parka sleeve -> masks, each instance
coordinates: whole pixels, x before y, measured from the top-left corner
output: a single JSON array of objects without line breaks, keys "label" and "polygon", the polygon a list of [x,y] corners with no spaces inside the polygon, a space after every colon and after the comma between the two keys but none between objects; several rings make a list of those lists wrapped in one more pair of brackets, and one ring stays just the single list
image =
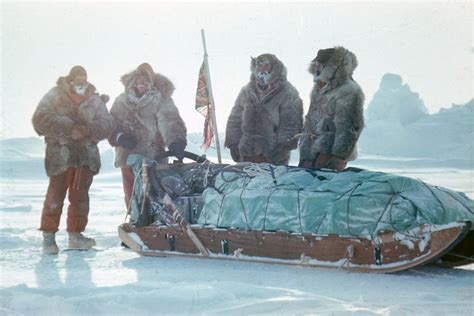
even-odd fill
[{"label": "parka sleeve", "polygon": [[119,133],[123,132],[123,120],[121,114],[122,100],[121,102],[122,97],[120,96],[115,99],[110,111],[110,115],[112,120],[112,130],[108,137],[108,141],[111,146],[116,147],[118,144],[116,140]]},{"label": "parka sleeve", "polygon": [[364,125],[363,112],[363,108],[364,96],[362,91],[351,91],[338,98],[336,103],[334,123],[336,132],[334,143],[332,147],[331,154],[347,160],[353,152]]},{"label": "parka sleeve", "polygon": [[61,115],[56,111],[55,107],[55,103],[57,99],[56,93],[54,88],[43,97],[36,109],[33,116],[32,121],[33,126],[38,135],[43,136],[54,136],[69,135],[73,126],[75,122],[67,116]]},{"label": "parka sleeve", "polygon": [[278,145],[282,145],[290,149],[296,149],[298,145],[298,139],[296,135],[301,133],[303,125],[303,105],[302,101],[297,92],[293,91],[286,101],[281,105],[279,114],[280,120],[278,132]]},{"label": "parka sleeve", "polygon": [[228,148],[239,144],[242,134],[242,117],[244,108],[243,103],[244,93],[242,88],[239,94],[232,109],[226,124],[226,136],[224,146]]},{"label": "parka sleeve", "polygon": [[169,98],[161,102],[160,106],[156,116],[157,120],[158,128],[161,135],[166,146],[175,143],[180,143],[187,144],[186,135],[187,137],[187,132],[186,127],[184,122],[180,116],[178,109],[174,103],[173,99]]},{"label": "parka sleeve", "polygon": [[97,142],[106,138],[112,134],[114,130],[114,121],[112,115],[108,111],[106,106],[104,102],[102,102],[99,97],[97,102],[99,102],[97,111],[93,121],[88,125],[91,130],[91,138]]}]

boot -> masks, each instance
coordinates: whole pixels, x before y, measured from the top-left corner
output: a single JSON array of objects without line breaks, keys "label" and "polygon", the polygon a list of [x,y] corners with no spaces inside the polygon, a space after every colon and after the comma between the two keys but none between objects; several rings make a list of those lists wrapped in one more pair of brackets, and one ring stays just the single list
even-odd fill
[{"label": "boot", "polygon": [[68,233],[69,237],[69,248],[89,249],[95,246],[96,244],[95,240],[92,238],[85,237],[82,233],[76,232],[70,232]]},{"label": "boot", "polygon": [[43,236],[42,249],[43,253],[51,255],[55,255],[58,254],[58,247],[55,240],[55,233],[51,232],[47,232],[43,231]]}]

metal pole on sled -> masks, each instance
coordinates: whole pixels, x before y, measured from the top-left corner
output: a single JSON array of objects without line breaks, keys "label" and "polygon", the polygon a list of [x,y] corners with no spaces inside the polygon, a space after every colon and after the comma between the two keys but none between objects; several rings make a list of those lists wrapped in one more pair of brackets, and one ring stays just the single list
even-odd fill
[{"label": "metal pole on sled", "polygon": [[201,28],[201,35],[203,44],[204,52],[204,62],[206,75],[208,82],[207,88],[209,93],[211,112],[211,117],[213,125],[213,129],[215,138],[217,151],[218,161],[219,164],[222,163],[221,158],[221,151],[217,124],[215,112],[215,105],[213,96],[212,87],[209,68],[208,61],[208,57],[206,43],[204,30]]}]

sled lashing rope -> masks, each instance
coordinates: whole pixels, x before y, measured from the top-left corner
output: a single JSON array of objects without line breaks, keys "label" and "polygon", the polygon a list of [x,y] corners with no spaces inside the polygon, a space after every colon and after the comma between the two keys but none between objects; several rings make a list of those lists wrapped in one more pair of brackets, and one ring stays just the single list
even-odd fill
[{"label": "sled lashing rope", "polygon": [[[225,205],[225,200],[231,196],[236,190],[241,190],[239,195],[240,207],[240,211],[245,222],[244,224],[248,230],[252,229],[249,220],[248,211],[244,201],[245,193],[250,180],[255,177],[264,175],[271,176],[273,187],[266,197],[264,204],[261,208],[263,215],[263,231],[267,231],[272,199],[275,194],[280,190],[277,179],[284,173],[293,171],[293,169],[288,168],[283,173],[277,172],[278,168],[271,168],[265,164],[251,164],[243,167],[239,166],[226,167],[222,170],[220,176],[225,183],[229,183],[235,181],[240,178],[243,178],[243,183],[241,187],[235,189],[230,192],[220,192],[217,187],[214,189],[223,197],[219,206],[219,212],[217,226],[220,227]],[[394,232],[415,239],[422,239],[422,237],[412,234],[408,234],[406,230],[398,226],[394,214],[395,206],[399,198],[408,201],[413,207],[415,214],[409,214],[415,218],[418,212],[423,217],[422,212],[411,199],[403,195],[404,192],[414,187],[412,186],[406,186],[404,181],[396,191],[388,181],[367,180],[363,182],[358,181],[353,183],[351,187],[337,197],[334,201],[345,199],[347,200],[345,207],[345,223],[348,236],[359,236],[361,235],[352,231],[354,224],[351,219],[356,210],[352,206],[352,199],[360,187],[370,184],[388,185],[393,192],[381,209],[367,235],[373,239],[376,238],[381,223],[389,225]],[[290,185],[296,187],[293,189],[285,188],[284,190],[295,192],[296,198],[296,205],[295,209],[299,228],[299,233],[305,233],[302,221],[302,200],[301,192],[305,189],[300,187],[295,183],[285,183],[286,186]],[[326,221],[329,214],[338,210],[334,208],[327,208],[324,213],[317,217],[313,226],[315,229],[313,233],[319,234],[322,224]],[[445,219],[447,210],[440,199],[428,184],[420,181],[429,190],[443,210],[443,220]],[[311,170],[310,174],[315,178],[331,181],[325,177],[320,175],[316,170]],[[453,199],[458,200],[451,196]]]}]

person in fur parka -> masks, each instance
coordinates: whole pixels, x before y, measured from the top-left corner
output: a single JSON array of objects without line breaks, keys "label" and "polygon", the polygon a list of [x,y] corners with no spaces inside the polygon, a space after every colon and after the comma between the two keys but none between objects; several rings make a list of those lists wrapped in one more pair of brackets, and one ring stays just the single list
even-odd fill
[{"label": "person in fur parka", "polygon": [[108,101],[108,96],[99,96],[95,91],[95,87],[87,81],[87,72],[82,66],[74,66],[68,75],[57,80],[57,85],[44,96],[37,107],[32,119],[35,131],[41,136],[45,137],[46,147],[45,164],[46,172],[49,177],[49,184],[42,213],[40,230],[43,230],[43,252],[56,255],[58,251],[54,235],[58,229],[64,200],[67,192],[70,204],[68,209],[67,228],[69,235],[69,247],[89,248],[95,245],[95,241],[82,235],[88,222],[89,204],[88,192],[94,175],[98,173],[101,165],[99,151],[97,145],[99,141],[108,137],[113,130],[113,120],[104,103]]},{"label": "person in fur parka", "polygon": [[326,168],[340,170],[345,168],[348,161],[353,160],[357,157],[356,144],[364,126],[363,111],[364,95],[359,85],[353,80],[352,75],[358,63],[355,54],[342,47],[336,47],[318,51],[316,58],[310,64],[309,72],[314,76],[314,86],[311,93],[311,100],[309,109],[305,119],[304,128],[300,143],[300,166],[311,168]]},{"label": "person in fur parka", "polygon": [[121,80],[126,91],[117,97],[111,109],[111,113],[115,121],[115,130],[109,139],[109,143],[115,147],[115,167],[121,168],[126,204],[128,209],[132,191],[134,178],[132,170],[127,164],[127,159],[130,154],[139,154],[151,159],[161,162],[166,147],[179,159],[183,158],[186,145],[186,127],[172,98],[174,87],[171,81],[165,76],[155,73],[149,63],[143,63],[135,70],[122,76]]},{"label": "person in fur parka", "polygon": [[291,150],[297,148],[297,134],[301,133],[303,122],[303,106],[297,90],[287,80],[287,70],[281,61],[274,54],[263,54],[251,60],[251,75],[250,82],[241,89],[227,122],[226,131],[225,147],[229,148],[234,162],[265,162],[277,165],[288,165]]}]

